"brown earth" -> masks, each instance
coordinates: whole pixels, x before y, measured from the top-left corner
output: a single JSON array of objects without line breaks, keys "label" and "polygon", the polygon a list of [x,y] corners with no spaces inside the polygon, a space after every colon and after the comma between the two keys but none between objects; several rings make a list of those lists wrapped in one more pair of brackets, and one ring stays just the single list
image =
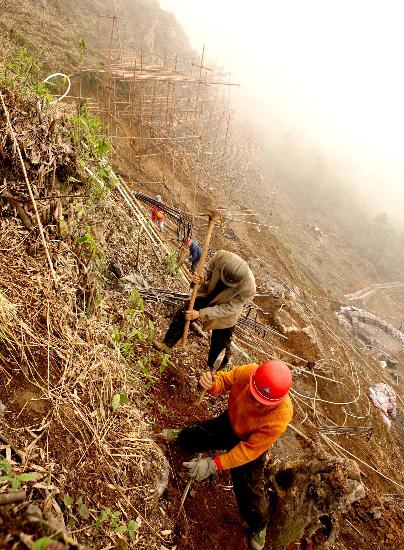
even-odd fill
[{"label": "brown earth", "polygon": [[[350,401],[355,391],[349,372],[347,351],[341,343],[350,337],[344,333],[336,323],[333,311],[329,308],[327,296],[318,280],[311,274],[306,273],[303,266],[291,263],[288,254],[275,236],[269,233],[259,234],[254,230],[238,226],[232,226],[232,236],[230,240],[220,235],[220,231],[215,234],[214,245],[216,249],[222,247],[240,253],[240,246],[244,247],[241,254],[254,266],[258,282],[267,280],[265,274],[270,273],[275,280],[295,285],[302,290],[305,300],[319,315],[312,318],[322,349],[335,365],[336,380],[344,384],[333,384],[318,378],[317,390],[322,399],[339,402]],[[379,464],[383,471],[396,480],[396,465],[402,462],[401,453],[393,441],[398,433],[386,437],[385,428],[376,410],[372,415],[372,424],[374,428],[374,435],[369,443],[358,438],[348,437],[348,441],[338,441],[349,451],[371,465]],[[211,523],[206,535],[200,531],[201,523],[198,519],[199,508],[193,500],[186,504],[187,513],[194,514],[196,524],[193,548],[208,548],[211,543],[212,531],[217,532],[220,541],[223,521],[222,516],[214,528]],[[352,512],[345,517],[355,526],[351,526],[343,519],[338,543],[340,548],[369,548],[367,542],[358,543],[355,527],[360,528],[361,517]],[[368,523],[364,528],[365,532],[371,533],[372,548],[400,548],[402,543],[399,535],[397,543],[376,529],[372,533],[372,524]],[[369,491],[377,491],[379,495],[395,489],[390,483],[363,467],[365,485],[369,485]],[[342,407],[325,403],[317,406],[318,413],[341,425],[347,420]],[[276,341],[276,345],[295,354],[305,357],[304,342],[292,338],[285,344],[281,341]],[[382,498],[386,512],[394,526],[394,531],[399,530],[401,521],[398,510],[387,500]],[[310,375],[294,379],[299,392],[312,394]],[[175,411],[175,418],[181,419],[176,425],[182,425],[182,414],[177,407],[187,408],[182,398],[178,404],[173,396],[170,400],[170,409]],[[268,298],[256,300],[271,316],[278,305],[275,299]],[[226,495],[226,509],[231,518],[232,526],[237,513],[233,496]],[[314,426],[310,427],[306,422],[304,431],[319,443]],[[347,408],[358,416],[364,413],[361,405],[354,404]],[[228,547],[243,548],[245,533],[238,531],[239,542]],[[388,445],[392,444],[392,454],[386,455],[384,446],[377,443],[382,438]],[[299,419],[305,419],[297,402],[295,425],[299,426]],[[366,392],[367,383],[358,371],[361,380],[362,392]],[[199,418],[198,413],[189,418],[188,413],[184,419],[185,423]],[[366,357],[377,374],[377,363]],[[208,498],[206,489],[202,497],[205,502]],[[214,489],[214,502],[219,498]],[[360,501],[355,509],[362,510]],[[197,379],[193,373],[192,378],[195,385]],[[366,373],[373,378],[373,370]],[[156,192],[154,188],[149,190],[150,194]],[[202,203],[199,208],[205,207],[207,203]],[[164,195],[165,189],[158,189]],[[354,360],[361,360],[359,354]],[[309,411],[309,419],[313,415]],[[365,502],[363,510],[368,506]],[[229,532],[233,533],[234,527]]]},{"label": "brown earth", "polygon": [[[180,499],[186,482],[178,473],[185,455],[160,441],[158,434],[163,427],[180,426],[215,414],[225,406],[225,400],[208,400],[197,409],[194,404],[198,375],[206,367],[207,343],[192,334],[188,350],[174,350],[169,360],[174,364],[160,374],[161,355],[152,350],[146,338],[134,345],[134,361],[151,353],[146,371],[135,371],[141,383],[128,390],[131,405],[122,405],[121,412],[140,408],[170,463],[172,474],[168,487],[159,502],[147,501],[142,486],[153,482],[154,473],[146,468],[140,479],[135,458],[124,463],[123,483],[133,482],[129,505],[120,500],[120,484],[106,474],[105,455],[95,446],[83,417],[76,416],[77,409],[64,400],[64,393],[45,393],[48,364],[45,347],[32,347],[41,381],[28,382],[21,370],[25,362],[19,357],[1,357],[0,379],[5,391],[2,400],[6,407],[2,430],[16,448],[28,450],[30,462],[44,464],[61,491],[54,495],[65,516],[71,519],[71,511],[63,504],[62,495],[85,495],[92,514],[90,522],[77,517],[71,530],[94,549],[111,543],[111,538],[99,534],[93,526],[99,509],[123,505],[126,514],[133,514],[133,502],[145,517],[140,530],[142,548],[160,548],[163,531],[172,531],[163,538],[165,546],[176,544],[178,549],[245,548],[245,527],[240,520],[228,476],[217,477],[212,484],[195,484],[195,495],[187,498],[184,514],[176,518]],[[299,311],[303,311],[316,331],[322,359],[313,358],[307,341],[291,338],[285,341],[274,335],[263,341],[250,333],[251,346],[244,350],[261,359],[273,355],[287,360],[294,369],[295,426],[317,446],[333,453],[358,457],[368,497],[354,505],[352,511],[340,518],[341,531],[334,548],[383,549],[403,549],[401,509],[397,484],[402,483],[403,460],[399,445],[403,434],[395,422],[388,432],[378,412],[367,400],[369,385],[383,379],[384,374],[372,357],[356,349],[354,341],[337,323],[331,304],[334,300],[324,285],[324,280],[289,253],[278,237],[263,227],[259,233],[252,227],[228,221],[224,227],[218,228],[212,241],[212,250],[223,248],[237,252],[249,261],[256,275],[259,289],[263,291],[275,282],[292,287],[296,293]],[[1,290],[19,310],[24,319],[34,319],[43,343],[48,339],[43,306],[49,295],[57,294],[43,283],[48,276],[40,246],[25,245],[26,234],[19,224],[8,218],[0,221],[15,238],[8,242],[3,231]],[[132,233],[128,226],[136,226],[119,197],[112,194],[111,204],[94,214],[93,223],[106,222],[100,229],[108,260],[115,263],[126,275],[135,269],[137,226]],[[104,280],[106,287],[102,303],[94,315],[97,330],[77,326],[77,337],[100,345],[108,339],[100,327],[122,327],[124,312],[131,302],[110,280]],[[153,286],[187,291],[179,280],[170,276],[144,238],[140,247],[140,274]],[[369,442],[357,435],[320,437],[319,427],[362,425],[366,422],[374,428]],[[289,430],[270,454],[281,459],[298,454],[308,443]],[[164,332],[170,312],[165,306],[146,304],[146,317],[155,321],[158,337]],[[98,418],[98,401],[91,402],[83,386],[73,386],[86,407],[87,418]],[[159,191],[167,202],[171,202],[171,189],[145,184],[141,190],[152,196]],[[217,200],[200,192],[197,196],[196,211],[204,211]],[[73,253],[52,243],[52,252],[60,262],[67,258],[73,263]],[[106,362],[103,370],[95,373],[97,391],[104,383],[112,363]],[[56,382],[63,361],[55,355],[51,368],[51,382]],[[268,299],[260,303],[271,318],[279,302]],[[29,497],[44,506],[43,490],[35,488]],[[63,330],[57,324],[59,311],[49,313],[56,334]],[[189,209],[193,201],[193,191],[182,189]],[[199,221],[195,234],[201,241],[206,227]],[[34,299],[24,301],[21,289],[34,293]],[[366,287],[359,271],[351,280]],[[6,532],[12,522],[7,516],[0,527]],[[128,416],[125,431],[136,422],[136,417]],[[290,548],[312,548],[304,540]],[[371,516],[373,507],[380,508],[381,518]],[[78,380],[82,374],[71,364],[70,368]],[[113,379],[113,391],[120,389],[119,381]],[[116,547],[124,547],[123,542],[112,538]],[[108,393],[105,404],[109,409],[112,394]],[[78,362],[81,349],[77,346],[74,350]],[[24,261],[17,264],[15,250]],[[139,172],[130,172],[133,181]],[[72,269],[66,279],[75,277]],[[26,283],[18,286],[18,278]],[[286,351],[302,358],[291,357]]]}]

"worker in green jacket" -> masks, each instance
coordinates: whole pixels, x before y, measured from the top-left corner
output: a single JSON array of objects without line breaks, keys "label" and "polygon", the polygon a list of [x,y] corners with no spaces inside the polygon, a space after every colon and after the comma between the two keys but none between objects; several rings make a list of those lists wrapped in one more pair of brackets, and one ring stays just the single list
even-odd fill
[{"label": "worker in green jacket", "polygon": [[196,272],[193,276],[193,282],[200,285],[193,309],[181,308],[177,311],[169,326],[165,336],[163,342],[154,341],[154,345],[157,349],[167,352],[182,338],[186,319],[193,321],[200,320],[205,330],[212,330],[211,343],[208,358],[208,366],[211,368],[222,350],[227,350],[221,365],[221,369],[229,362],[231,340],[234,328],[243,310],[243,306],[254,297],[256,291],[255,278],[247,263],[237,254],[220,249],[205,266],[205,274],[201,278]]}]

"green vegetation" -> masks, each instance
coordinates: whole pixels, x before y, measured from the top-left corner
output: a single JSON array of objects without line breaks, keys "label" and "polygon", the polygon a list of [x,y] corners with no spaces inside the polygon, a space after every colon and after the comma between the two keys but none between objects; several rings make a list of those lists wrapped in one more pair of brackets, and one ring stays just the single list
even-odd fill
[{"label": "green vegetation", "polygon": [[120,533],[122,534],[127,533],[129,536],[131,541],[135,543],[136,537],[136,532],[139,527],[139,523],[133,520],[128,521],[130,522],[118,521],[121,515],[121,511],[112,511],[109,507],[101,511],[97,519],[96,524],[97,529],[103,522],[108,520],[116,533]]},{"label": "green vegetation", "polygon": [[0,482],[9,482],[11,485],[11,491],[18,491],[22,483],[36,480],[36,473],[25,473],[17,474],[13,473],[12,466],[4,459],[0,461],[0,471],[5,473],[5,475],[0,476]]},{"label": "green vegetation", "polygon": [[52,542],[55,542],[49,537],[42,537],[36,541],[35,542],[32,547],[32,550],[47,550],[49,546]]},{"label": "green vegetation", "polygon": [[8,88],[14,91],[18,90],[23,92],[26,95],[33,90],[33,86],[38,82],[41,66],[37,59],[27,51],[27,46],[23,44],[18,46],[14,45],[3,37],[0,41],[0,48],[2,52],[2,59],[0,62],[0,85]]},{"label": "green vegetation", "polygon": [[[80,106],[79,112],[67,115],[51,105],[53,85],[41,82],[40,66],[24,44],[5,50],[0,65],[0,84],[12,92],[5,98],[10,100],[10,106],[20,109],[34,133],[38,126],[38,142],[40,146],[44,134],[50,158],[57,159],[53,178],[51,168],[45,183],[52,181],[52,191],[57,195],[75,195],[74,201],[59,201],[55,227],[61,229],[50,229],[49,234],[53,236],[56,231],[56,243],[62,236],[71,252],[70,258],[78,273],[73,313],[81,319],[83,310],[88,315],[93,312],[93,302],[97,305],[97,315],[102,318],[102,330],[97,335],[105,348],[105,354],[118,362],[119,356],[111,350],[112,344],[108,338],[104,339],[106,323],[111,319],[102,310],[106,256],[103,233],[110,220],[105,214],[111,206],[105,201],[113,185],[112,171],[107,161],[107,156],[110,148],[99,119],[91,115],[86,104]],[[139,388],[148,389],[157,381],[170,362],[167,354],[155,357],[148,349],[155,336],[155,325],[145,312],[143,301],[138,291],[134,290],[130,296],[128,308],[120,316],[121,323],[114,328],[112,341],[127,361],[129,379],[139,394]],[[93,501],[87,500],[84,491],[73,497],[65,495],[61,505],[69,528],[86,525],[91,535],[102,536],[100,531],[114,531],[126,538],[131,548],[136,540],[140,520],[119,517],[122,512],[107,508],[101,511],[89,509]],[[108,392],[100,398],[100,410],[117,424],[131,413],[128,406],[134,395],[125,377],[114,380],[112,392]],[[35,482],[37,474],[30,472],[18,473],[6,460],[0,460],[0,487],[15,491],[28,482]],[[30,546],[37,550],[44,550],[57,539],[53,536],[43,536]],[[43,103],[43,117],[39,117],[36,108],[37,98]],[[86,44],[82,39],[78,46],[81,61],[85,52]],[[8,339],[7,328],[0,328],[0,338]],[[27,170],[36,176],[36,167],[29,166]],[[87,167],[96,175],[89,178]],[[51,484],[50,476],[44,483]],[[50,128],[49,137],[44,133]],[[34,501],[41,498],[35,494]],[[41,535],[49,534],[44,530]],[[27,97],[22,96],[21,89]]]},{"label": "green vegetation", "polygon": [[80,152],[79,165],[84,171],[85,167],[95,165],[94,173],[94,177],[86,175],[85,181],[88,193],[92,197],[102,198],[111,188],[113,184],[111,173],[111,168],[104,158],[111,148],[102,128],[100,120],[89,112],[88,105],[84,102],[77,114],[72,116],[67,120],[69,131],[69,136],[73,143]]},{"label": "green vegetation", "polygon": [[51,83],[38,82],[40,83],[34,85],[33,88],[34,91],[40,100],[44,101],[45,105],[48,106],[52,100],[51,88],[54,88],[54,86],[50,86]]},{"label": "green vegetation", "polygon": [[123,393],[118,393],[114,395],[114,396],[111,403],[111,407],[113,412],[116,412],[120,404],[129,404],[129,399],[127,395]]},{"label": "green vegetation", "polygon": [[168,366],[170,358],[169,354],[163,354],[163,355],[159,368],[160,374],[162,374]]},{"label": "green vegetation", "polygon": [[168,271],[171,275],[176,277],[178,275],[180,267],[179,262],[179,256],[177,252],[171,252],[166,255],[163,261]]},{"label": "green vegetation", "polygon": [[86,228],[86,233],[81,236],[77,238],[77,242],[83,245],[87,252],[89,257],[89,259],[93,259],[99,262],[104,259],[104,251],[100,244],[96,242],[94,234],[92,229],[89,225]]},{"label": "green vegetation", "polygon": [[286,251],[289,256],[292,256],[294,251],[293,246],[289,243],[285,243],[284,246]]},{"label": "green vegetation", "polygon": [[[67,507],[72,514],[77,513],[80,517],[84,519],[88,519],[90,515],[89,510],[87,506],[83,500],[83,495],[80,496],[75,500],[67,494],[63,498],[63,503]],[[73,514],[69,520],[69,526],[75,525],[76,521]]]},{"label": "green vegetation", "polygon": [[[84,167],[93,167],[95,177],[89,177],[87,173],[82,179],[92,200],[94,197],[101,198],[110,190],[113,184],[111,176],[111,169],[104,156],[109,152],[110,146],[101,125],[100,120],[89,112],[88,105],[84,102],[80,107],[79,112],[66,118],[58,119],[58,132],[70,138],[75,147],[79,152],[78,165],[85,172]],[[41,74],[42,68],[37,58],[29,52],[28,47],[22,39],[17,39],[18,31],[11,29],[10,34],[11,40],[3,36],[0,42],[0,49],[2,53],[2,58],[0,62],[0,85],[16,92],[22,92],[26,95],[33,93],[48,106],[52,99],[52,94],[57,89],[57,84],[51,82],[43,83]],[[85,40],[81,39],[78,45],[80,58],[83,57],[86,47]],[[66,185],[79,181],[71,175]]]},{"label": "green vegetation", "polygon": [[87,44],[84,38],[82,37],[81,37],[78,44],[79,61],[80,63],[81,64],[83,60],[85,52],[87,48]]},{"label": "green vegetation", "polygon": [[[95,525],[88,525],[88,529],[94,528],[98,529],[102,523],[108,521],[115,532],[122,534],[127,534],[129,538],[133,543],[136,539],[136,532],[140,525],[139,521],[131,520],[126,522],[120,519],[122,512],[118,510],[114,511],[109,508],[105,508],[99,512]],[[73,499],[70,495],[65,494],[63,498],[63,502],[68,511],[70,516],[67,524],[72,527],[77,523],[76,514],[80,516],[82,519],[87,520],[90,518],[90,511],[81,494],[77,499]],[[48,537],[45,537],[37,541],[38,545],[38,549],[47,548],[46,544],[50,544]]]},{"label": "green vegetation", "polygon": [[134,344],[137,341],[149,340],[152,333],[154,334],[154,324],[148,319],[147,329],[145,329],[146,321],[143,313],[144,307],[143,301],[137,289],[134,289],[131,294],[130,301],[133,307],[125,310],[122,313],[123,320],[119,329],[115,328],[112,334],[112,339],[114,343],[120,350],[123,355],[128,359],[133,359],[136,355]]},{"label": "green vegetation", "polygon": [[[155,329],[152,320],[148,319],[144,312],[144,304],[142,299],[138,290],[134,289],[131,294],[129,299],[132,306],[122,312],[122,320],[119,328],[115,327],[112,333],[111,338],[114,343],[128,362],[129,366],[129,382],[137,383],[139,373],[143,379],[142,388],[147,390],[151,388],[158,379],[158,374],[163,374],[167,367],[170,361],[170,357],[167,353],[163,355],[157,372],[152,363],[153,355],[149,350],[146,354],[144,348],[145,343],[150,344],[154,338]],[[111,406],[114,412],[121,403],[126,403],[127,396],[122,394],[115,394]],[[153,368],[157,375],[152,373]]]}]

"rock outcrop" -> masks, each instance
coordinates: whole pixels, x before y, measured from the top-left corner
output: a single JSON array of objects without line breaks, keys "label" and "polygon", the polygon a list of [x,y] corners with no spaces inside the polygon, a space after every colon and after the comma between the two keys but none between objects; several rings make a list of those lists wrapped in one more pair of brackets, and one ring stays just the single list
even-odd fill
[{"label": "rock outcrop", "polygon": [[308,455],[297,460],[282,463],[277,461],[267,466],[266,473],[266,480],[272,508],[269,529],[269,538],[272,550],[282,550],[292,543],[304,540],[309,541],[316,547],[316,540],[331,543],[337,533],[338,525],[333,514],[349,509],[350,504],[365,496],[365,489],[360,476],[360,471],[357,463],[351,460],[322,455],[314,457]]}]

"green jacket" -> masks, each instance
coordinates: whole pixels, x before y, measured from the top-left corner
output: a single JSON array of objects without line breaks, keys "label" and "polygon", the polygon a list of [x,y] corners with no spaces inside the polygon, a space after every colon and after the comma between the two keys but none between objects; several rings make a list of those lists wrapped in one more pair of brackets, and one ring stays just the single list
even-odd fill
[{"label": "green jacket", "polygon": [[214,289],[221,279],[221,270],[225,263],[233,260],[235,267],[241,263],[245,264],[247,268],[247,275],[236,287],[228,287],[218,294],[207,307],[200,310],[200,318],[203,323],[205,329],[220,329],[229,328],[235,325],[242,312],[244,305],[255,296],[256,292],[255,278],[252,272],[244,260],[234,253],[223,250],[219,250],[206,265],[206,279],[205,284],[200,287],[198,292],[198,296],[207,296],[212,293]]}]

